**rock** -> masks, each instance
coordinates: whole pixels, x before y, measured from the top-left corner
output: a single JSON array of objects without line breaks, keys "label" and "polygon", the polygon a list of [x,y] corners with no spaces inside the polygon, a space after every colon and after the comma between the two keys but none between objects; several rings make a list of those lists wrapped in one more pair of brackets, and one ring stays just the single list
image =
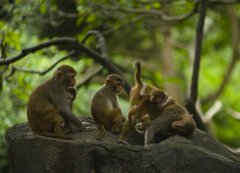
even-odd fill
[{"label": "rock", "polygon": [[152,150],[147,150],[143,148],[143,136],[133,132],[128,136],[128,140],[132,145],[117,144],[118,135],[107,132],[101,141],[96,141],[94,136],[95,132],[80,132],[73,135],[74,140],[65,140],[61,139],[44,137],[32,134],[27,122],[23,124],[17,125],[7,130],[6,137],[8,148],[8,157],[11,173],[99,173],[155,173],[159,172],[164,173],[173,173],[177,172],[194,173],[240,173],[240,154],[234,153],[228,150],[220,143],[210,135],[202,131],[197,129],[191,139],[188,139],[178,135],[169,138],[156,145]]}]

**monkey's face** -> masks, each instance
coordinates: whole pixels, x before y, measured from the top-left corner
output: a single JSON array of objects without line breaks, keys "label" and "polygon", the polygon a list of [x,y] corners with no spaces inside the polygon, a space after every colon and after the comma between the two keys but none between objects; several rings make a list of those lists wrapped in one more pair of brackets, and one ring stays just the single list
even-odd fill
[{"label": "monkey's face", "polygon": [[184,124],[185,123],[183,119],[179,120],[178,120],[171,123],[171,127],[175,130],[180,131],[178,130],[183,130]]},{"label": "monkey's face", "polygon": [[114,92],[117,93],[121,93],[123,87],[122,83],[116,82],[114,86]]},{"label": "monkey's face", "polygon": [[109,75],[105,81],[106,86],[112,89],[114,89],[112,90],[116,93],[120,93],[122,91],[123,85],[123,81],[121,77],[119,75],[115,74],[110,74],[112,75]]},{"label": "monkey's face", "polygon": [[67,79],[67,85],[68,87],[72,87],[76,84],[75,75],[77,74],[74,73],[69,74],[69,77]]},{"label": "monkey's face", "polygon": [[71,87],[67,88],[67,95],[68,93],[67,98],[69,101],[69,102],[73,102],[73,101],[76,97],[76,90],[74,88]]},{"label": "monkey's face", "polygon": [[69,88],[70,87],[74,87],[75,83],[76,85],[75,75],[77,74],[73,73],[70,73],[66,74],[62,74],[60,77],[59,81],[62,82],[65,87]]},{"label": "monkey's face", "polygon": [[54,74],[54,79],[58,81],[59,82],[65,86],[63,87],[69,88],[67,87],[72,87],[74,86],[76,82],[75,79],[76,73],[75,69],[68,65],[63,65],[59,67],[58,67]]},{"label": "monkey's face", "polygon": [[164,92],[160,91],[156,91],[158,92],[154,92],[150,94],[150,101],[158,104],[164,103],[167,99],[167,96]]},{"label": "monkey's face", "polygon": [[191,135],[194,131],[196,127],[195,121],[193,120],[192,116],[187,115],[186,117],[186,115],[180,120],[172,122],[171,126],[172,128],[173,129],[180,134],[187,137]]}]

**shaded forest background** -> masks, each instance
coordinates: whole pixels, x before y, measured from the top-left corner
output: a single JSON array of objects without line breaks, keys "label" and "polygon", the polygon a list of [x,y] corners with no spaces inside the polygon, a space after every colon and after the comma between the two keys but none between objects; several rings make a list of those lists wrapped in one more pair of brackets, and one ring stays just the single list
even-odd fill
[{"label": "shaded forest background", "polygon": [[[184,105],[190,94],[194,60],[196,53],[196,46],[198,27],[198,21],[202,4],[206,3],[207,8],[201,45],[201,62],[199,68],[197,109],[208,131],[225,145],[238,151],[240,147],[240,90],[239,76],[240,72],[239,59],[240,8],[238,0],[210,0],[206,1],[194,0],[113,0],[109,1],[85,0],[0,0],[0,7],[0,100],[0,172],[7,172],[5,130],[15,124],[26,122],[26,105],[30,94],[37,85],[51,76],[53,71],[57,65],[64,64],[72,65],[77,71],[77,98],[74,104],[74,112],[78,115],[90,116],[90,101],[94,93],[103,82],[107,74],[116,70],[121,74],[130,85],[134,84],[133,76],[134,72],[133,63],[136,59],[141,60],[143,67],[143,80],[157,86],[166,91]],[[126,116],[129,104],[127,92],[120,94],[120,106]]]}]

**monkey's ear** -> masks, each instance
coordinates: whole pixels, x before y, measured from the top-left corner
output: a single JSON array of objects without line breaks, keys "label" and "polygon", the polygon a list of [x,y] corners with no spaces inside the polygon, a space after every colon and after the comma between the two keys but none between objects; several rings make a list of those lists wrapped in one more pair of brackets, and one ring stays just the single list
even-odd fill
[{"label": "monkey's ear", "polygon": [[61,70],[57,70],[54,74],[55,79],[60,79],[63,73]]},{"label": "monkey's ear", "polygon": [[112,80],[110,79],[106,79],[105,82],[106,85],[111,86],[112,84]]}]

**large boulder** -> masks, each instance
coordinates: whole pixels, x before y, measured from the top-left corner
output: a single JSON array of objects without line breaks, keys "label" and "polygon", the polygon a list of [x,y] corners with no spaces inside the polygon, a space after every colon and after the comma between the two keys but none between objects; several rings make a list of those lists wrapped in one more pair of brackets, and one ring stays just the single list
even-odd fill
[{"label": "large boulder", "polygon": [[96,141],[94,135],[94,131],[90,132],[80,132],[73,135],[74,140],[67,140],[38,136],[31,133],[28,123],[17,125],[7,130],[6,137],[8,145],[8,157],[11,173],[99,173],[153,173],[157,172],[168,173],[182,172],[187,173],[240,173],[240,154],[234,153],[228,150],[220,143],[209,134],[197,129],[192,137],[188,139],[178,135],[169,138],[159,143],[153,149],[149,150],[144,149],[142,145],[143,141],[143,136],[133,132],[128,137],[128,141],[133,145],[117,144],[118,135],[107,132],[101,141]]}]

